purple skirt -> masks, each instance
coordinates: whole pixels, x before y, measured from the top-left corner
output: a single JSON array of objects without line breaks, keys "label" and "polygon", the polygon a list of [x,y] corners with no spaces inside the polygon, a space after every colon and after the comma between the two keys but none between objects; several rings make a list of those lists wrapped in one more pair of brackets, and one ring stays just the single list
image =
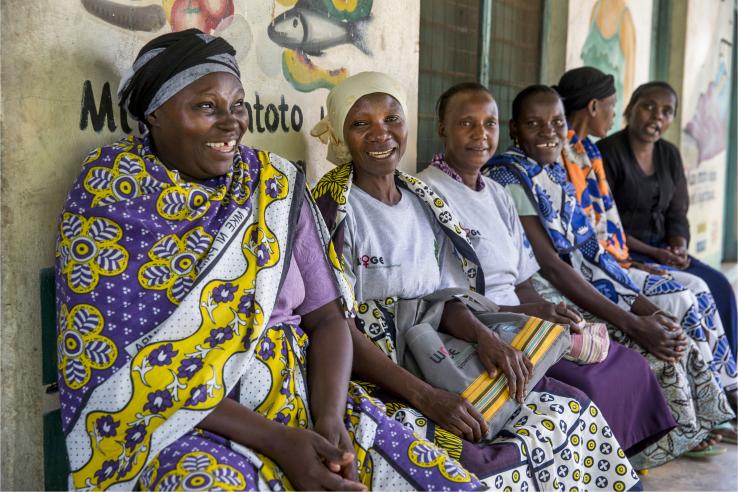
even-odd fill
[{"label": "purple skirt", "polygon": [[595,364],[581,364],[563,359],[549,369],[546,375],[568,384],[582,391],[600,408],[612,431],[627,456],[632,456],[657,441],[677,425],[654,375],[645,358],[636,352],[616,342],[611,341],[608,356],[603,362]]}]

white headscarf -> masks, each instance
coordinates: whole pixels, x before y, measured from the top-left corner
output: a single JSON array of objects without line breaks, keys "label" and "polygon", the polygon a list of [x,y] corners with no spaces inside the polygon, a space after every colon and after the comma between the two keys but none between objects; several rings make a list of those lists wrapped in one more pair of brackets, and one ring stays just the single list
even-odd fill
[{"label": "white headscarf", "polygon": [[311,135],[320,139],[323,143],[328,144],[327,160],[337,165],[343,164],[352,160],[350,152],[344,141],[343,128],[347,114],[358,99],[368,94],[379,93],[388,94],[397,100],[407,115],[407,110],[405,94],[400,84],[394,79],[388,75],[380,72],[362,72],[345,79],[334,87],[330,92],[327,98],[327,115],[310,131]]}]

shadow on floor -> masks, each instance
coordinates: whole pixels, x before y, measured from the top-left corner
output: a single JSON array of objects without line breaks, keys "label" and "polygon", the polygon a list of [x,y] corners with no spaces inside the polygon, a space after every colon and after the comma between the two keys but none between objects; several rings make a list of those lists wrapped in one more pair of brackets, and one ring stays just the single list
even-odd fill
[{"label": "shadow on floor", "polygon": [[650,469],[648,474],[640,477],[645,491],[738,491],[738,445],[719,445],[727,450],[723,455],[702,459],[680,458],[657,468]]}]

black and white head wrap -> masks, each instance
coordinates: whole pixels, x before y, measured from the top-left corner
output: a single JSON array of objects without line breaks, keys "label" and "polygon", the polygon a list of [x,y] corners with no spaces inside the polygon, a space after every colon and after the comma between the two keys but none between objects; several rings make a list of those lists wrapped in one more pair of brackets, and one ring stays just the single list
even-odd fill
[{"label": "black and white head wrap", "polygon": [[589,102],[594,99],[603,99],[610,96],[616,92],[613,76],[605,73],[593,67],[586,66],[570,70],[564,73],[560,79],[558,85],[552,86],[559,94],[562,98],[566,114],[568,115],[573,112],[586,107]]},{"label": "black and white head wrap", "polygon": [[132,67],[123,74],[118,91],[119,105],[139,121],[144,122],[147,116],[188,85],[200,78],[213,72],[226,72],[240,78],[240,73],[235,57],[235,49],[223,38],[211,36],[196,29],[189,29],[184,31],[165,34],[152,40],[141,49]]}]

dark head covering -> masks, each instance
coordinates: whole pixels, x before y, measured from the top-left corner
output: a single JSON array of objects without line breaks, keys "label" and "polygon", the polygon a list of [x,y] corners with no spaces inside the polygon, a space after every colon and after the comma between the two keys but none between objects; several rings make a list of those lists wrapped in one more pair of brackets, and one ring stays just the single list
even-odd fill
[{"label": "dark head covering", "polygon": [[584,108],[592,99],[602,99],[610,96],[616,92],[613,76],[604,73],[593,67],[581,67],[564,72],[558,84],[552,87],[559,93],[563,101],[566,114],[568,115],[574,111]]},{"label": "dark head covering", "polygon": [[211,36],[196,29],[189,29],[184,31],[165,34],[152,40],[141,49],[131,69],[124,73],[118,90],[119,106],[138,120],[144,122],[146,117],[189,84],[206,75],[216,72],[231,73],[240,79],[240,74],[235,57],[235,49],[223,38]]}]

